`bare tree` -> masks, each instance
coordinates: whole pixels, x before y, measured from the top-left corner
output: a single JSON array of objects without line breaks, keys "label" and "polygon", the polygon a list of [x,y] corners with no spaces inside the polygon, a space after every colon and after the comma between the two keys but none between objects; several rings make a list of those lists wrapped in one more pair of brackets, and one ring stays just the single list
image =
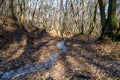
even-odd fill
[{"label": "bare tree", "polygon": [[14,5],[12,4],[14,4],[13,0],[9,0],[9,15],[8,16],[16,20],[17,20],[17,19],[14,13]]}]

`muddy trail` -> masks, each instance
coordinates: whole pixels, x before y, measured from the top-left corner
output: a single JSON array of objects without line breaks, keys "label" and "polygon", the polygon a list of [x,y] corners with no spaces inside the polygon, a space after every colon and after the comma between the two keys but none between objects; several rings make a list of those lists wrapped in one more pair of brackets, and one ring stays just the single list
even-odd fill
[{"label": "muddy trail", "polygon": [[[10,25],[6,24],[0,26],[0,74],[0,80],[119,80],[120,78],[120,43],[118,42],[113,42],[109,40],[102,42],[96,41],[96,38],[92,36],[88,35],[78,35],[68,38],[66,38],[65,45],[67,49],[59,49],[56,44],[63,40],[63,38],[56,37],[50,36],[52,35],[47,34],[45,30],[38,30],[37,28],[32,30],[33,31],[27,31],[22,24],[17,23],[13,22],[14,23]],[[18,26],[16,27],[10,27],[12,26]]]}]

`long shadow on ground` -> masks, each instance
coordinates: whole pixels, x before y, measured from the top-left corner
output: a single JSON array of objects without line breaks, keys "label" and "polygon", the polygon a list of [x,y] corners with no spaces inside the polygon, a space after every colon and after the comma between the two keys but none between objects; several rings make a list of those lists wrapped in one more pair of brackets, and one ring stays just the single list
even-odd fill
[{"label": "long shadow on ground", "polygon": [[[67,54],[72,57],[76,60],[78,60],[79,63],[80,59],[77,58],[82,58],[86,60],[85,64],[86,63],[89,63],[87,64],[92,65],[98,69],[99,69],[103,72],[114,78],[120,78],[120,61],[117,60],[112,58],[108,55],[103,55],[100,53],[99,53],[94,49],[93,48],[91,45],[92,44],[99,44],[95,42],[90,43],[89,44],[87,40],[86,42],[81,40],[77,40],[71,39],[73,40],[68,40],[68,41],[70,45],[68,45],[68,46],[72,52],[68,52],[70,53],[71,53],[71,54]],[[74,47],[74,44],[79,44],[79,45],[78,47]],[[76,54],[72,54],[73,53],[77,53]],[[69,63],[68,61],[67,63]]]},{"label": "long shadow on ground", "polygon": [[[29,32],[26,30],[25,26],[21,24],[16,23],[11,25],[13,26],[11,27],[15,28],[15,29],[11,31],[12,30],[7,30],[3,29],[2,25],[0,28],[2,28],[2,32],[0,34],[0,44],[3,44],[0,46],[0,50],[1,52],[7,50],[9,45],[15,42],[20,43],[24,37],[26,40],[26,44],[24,48],[24,50],[19,57],[16,58],[11,60],[8,60],[8,59],[17,53],[15,52],[19,52],[17,51],[22,47],[21,45],[13,50],[12,52],[9,52],[9,56],[5,57],[0,57],[0,71],[5,72],[5,71],[9,71],[10,69],[14,69],[19,67],[25,65],[25,60],[30,60],[31,62],[32,63],[38,60],[38,58],[36,57],[31,56],[36,52],[43,46],[50,41],[47,41],[41,42],[36,45],[34,45],[34,42],[38,40],[40,41],[45,35],[46,34],[46,30],[45,29],[41,30],[40,30],[37,28],[36,27],[33,31]],[[0,54],[0,55],[4,55],[2,54]],[[8,27],[9,29],[9,26]]]}]

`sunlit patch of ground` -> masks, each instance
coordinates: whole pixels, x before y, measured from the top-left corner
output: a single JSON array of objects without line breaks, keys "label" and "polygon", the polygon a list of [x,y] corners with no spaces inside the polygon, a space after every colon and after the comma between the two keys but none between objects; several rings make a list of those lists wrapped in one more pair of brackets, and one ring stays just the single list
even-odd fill
[{"label": "sunlit patch of ground", "polygon": [[[41,72],[36,72],[24,75],[24,76],[17,77],[16,79],[8,79],[11,80],[47,80],[51,79],[58,80],[119,80],[120,78],[120,43],[118,42],[107,41],[102,43],[97,42],[95,38],[93,36],[85,35],[79,35],[67,39],[65,43],[68,48],[69,49],[58,57],[58,60],[55,65],[51,68]],[[63,39],[60,38],[47,35],[42,35],[38,33],[41,31],[35,31],[37,32],[32,32],[26,33],[21,36],[20,37],[20,40],[12,39],[13,41],[5,45],[5,48],[1,49],[0,54],[0,74],[1,74],[7,71],[16,69],[23,66],[27,64],[32,64],[40,62],[44,62],[45,59],[51,55],[59,51],[60,51],[56,46],[57,42],[58,42]],[[8,39],[5,40],[9,40],[9,36]],[[19,37],[15,37],[18,38],[19,38]]]},{"label": "sunlit patch of ground", "polygon": [[[119,79],[120,77],[120,52],[119,54],[120,48],[120,43],[114,42],[109,43],[104,43],[90,42],[82,41],[82,39],[79,40],[74,38],[70,38],[72,39],[67,39],[66,44],[68,48],[67,52],[63,53],[62,55],[58,57],[58,61],[56,62],[55,66],[50,69],[46,70],[42,72],[36,72],[24,75],[25,76],[21,76],[13,80],[19,80],[23,79],[32,80],[43,80],[47,79],[52,78],[56,80],[77,80],[81,79],[86,80],[84,79],[93,80],[100,80],[115,79]],[[2,63],[0,67],[1,71],[5,72],[4,71],[5,69],[3,68],[7,67],[7,68],[11,66],[12,70],[13,69],[17,66],[13,66],[20,63],[22,59],[22,61],[25,63],[22,65],[29,63],[35,63],[44,61],[49,55],[53,54],[60,50],[56,47],[56,43],[61,39],[58,38],[46,37],[42,39],[38,43],[42,44],[41,43],[47,42],[46,44],[42,46],[29,57],[26,56],[30,54],[25,55],[21,56],[25,50],[25,45],[20,47],[20,49],[18,45],[21,45],[24,43],[21,43],[17,45],[15,44],[11,44],[14,46],[16,46],[15,51],[18,47],[19,48],[12,56],[7,59],[4,59],[5,57],[10,56],[8,55],[3,55],[4,53],[8,54],[13,50],[12,46],[10,47],[12,48],[11,51],[8,52],[7,50],[2,52],[1,55],[2,58],[1,59],[3,58],[3,61],[0,62]],[[13,62],[17,62],[15,63],[11,63],[10,65],[10,60],[18,60]],[[33,51],[35,51],[30,48],[28,52],[30,52],[30,53]],[[21,57],[20,59],[16,59],[14,58],[18,58]],[[33,50],[31,52],[30,51],[30,50]],[[4,62],[4,60],[5,60],[7,61]],[[18,65],[21,66],[22,64]],[[7,66],[2,66],[5,65]],[[80,37],[79,35],[78,37]],[[8,50],[10,50],[9,48]],[[33,58],[33,62],[32,60]]]}]

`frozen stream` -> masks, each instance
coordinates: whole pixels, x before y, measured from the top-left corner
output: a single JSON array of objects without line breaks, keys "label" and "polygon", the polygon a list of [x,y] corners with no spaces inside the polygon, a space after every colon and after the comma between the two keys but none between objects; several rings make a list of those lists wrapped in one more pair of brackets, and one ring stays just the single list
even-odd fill
[{"label": "frozen stream", "polygon": [[52,67],[53,65],[54,67],[54,65],[57,60],[57,58],[59,55],[67,50],[67,48],[64,44],[64,40],[60,42],[57,44],[57,47],[61,49],[62,50],[52,55],[47,58],[46,59],[44,63],[30,64],[26,64],[26,65],[15,70],[11,70],[2,74],[0,77],[0,80],[8,79],[13,78],[15,78],[26,74],[31,73],[38,71],[43,71]]}]

